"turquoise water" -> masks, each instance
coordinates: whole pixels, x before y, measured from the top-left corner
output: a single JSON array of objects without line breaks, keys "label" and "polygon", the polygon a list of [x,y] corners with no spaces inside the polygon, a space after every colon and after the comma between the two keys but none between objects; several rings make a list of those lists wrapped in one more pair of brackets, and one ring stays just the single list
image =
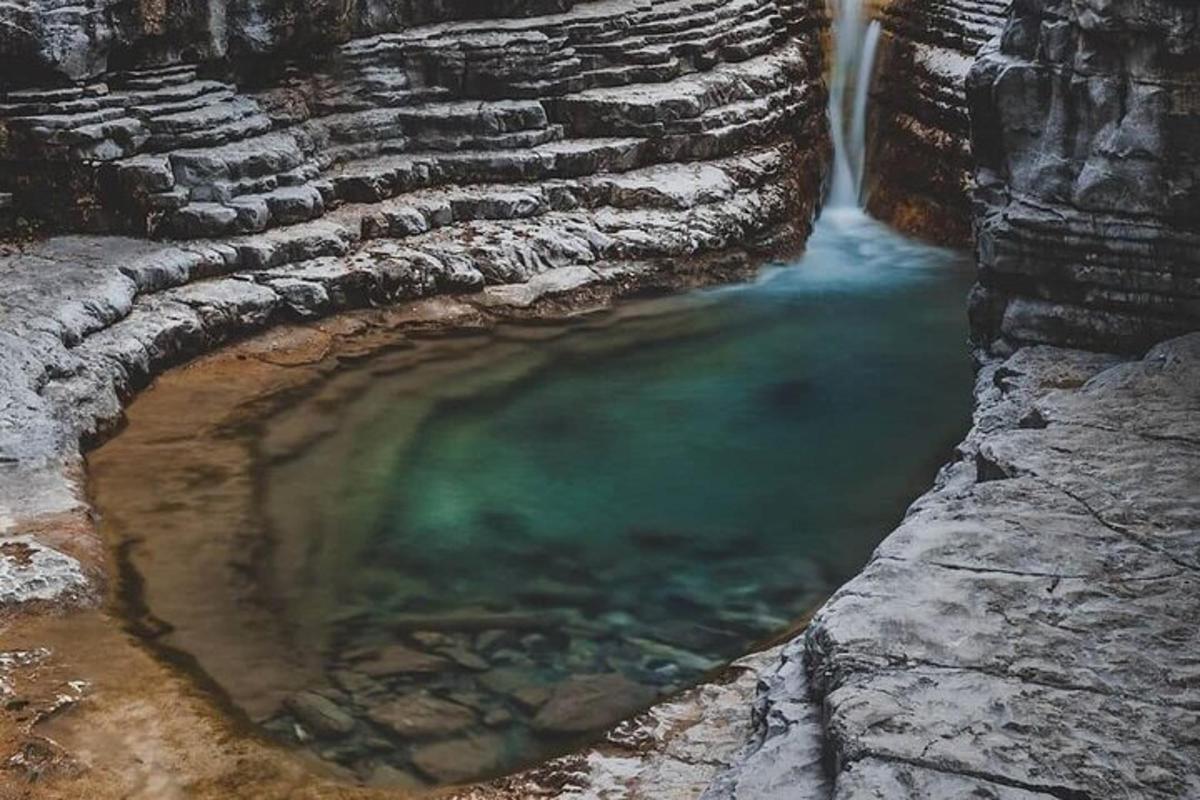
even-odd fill
[{"label": "turquoise water", "polygon": [[[396,463],[377,543],[385,556],[394,552],[405,567],[442,575],[447,597],[472,602],[502,599],[530,576],[531,563],[551,567],[556,576],[602,586],[606,607],[642,615],[671,614],[673,597],[725,606],[764,603],[774,617],[794,615],[857,568],[964,426],[970,395],[962,307],[970,271],[953,255],[913,244],[854,213],[821,225],[799,267],[768,270],[757,283],[704,293],[678,313],[703,317],[659,339],[630,339],[623,330],[610,345],[559,343],[553,357],[529,374],[438,405]],[[649,556],[656,588],[644,587]]]},{"label": "turquoise water", "polygon": [[[554,326],[509,326],[414,367],[377,359],[344,371],[349,389],[300,405],[284,428],[310,426],[325,432],[316,443],[276,459],[263,474],[265,505],[278,546],[258,571],[287,624],[309,635],[291,637],[295,651],[313,650],[325,673],[312,685],[360,721],[359,739],[303,743],[366,778],[382,765],[422,782],[452,782],[500,772],[560,751],[651,699],[677,690],[788,627],[853,574],[925,486],[967,427],[971,397],[964,300],[973,273],[964,255],[915,243],[854,211],[830,211],[817,228],[805,256],[795,265],[765,268],[753,283],[632,304],[611,315]],[[397,697],[435,698],[471,711],[452,731],[391,727],[380,710]],[[590,702],[602,710],[578,728],[548,719],[546,698],[578,676],[623,676]],[[303,720],[285,708],[266,723],[291,740]],[[408,660],[388,668],[378,663],[398,643]],[[441,664],[412,663],[413,653],[431,655]]]},{"label": "turquoise water", "polygon": [[912,242],[853,211],[834,211],[823,218],[797,264],[764,267],[753,283],[625,303],[613,311],[554,324],[524,324],[398,344],[392,350],[345,364],[253,428],[211,432],[188,448],[118,459],[129,495],[109,511],[127,546],[117,545],[146,636],[278,739],[314,755],[352,781],[420,786],[456,783],[509,771],[576,746],[647,703],[692,685],[731,660],[786,632],[858,569],[931,478],[969,425],[971,379],[964,302],[973,275],[966,256]]}]

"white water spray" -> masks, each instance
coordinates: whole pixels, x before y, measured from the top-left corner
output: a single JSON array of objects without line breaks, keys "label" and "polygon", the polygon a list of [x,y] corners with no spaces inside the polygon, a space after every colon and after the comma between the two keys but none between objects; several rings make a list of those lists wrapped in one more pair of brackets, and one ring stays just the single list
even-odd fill
[{"label": "white water spray", "polygon": [[868,0],[830,0],[833,19],[834,50],[830,81],[829,113],[834,149],[833,180],[827,208],[861,207],[866,144],[866,115],[869,92],[881,30],[880,22],[869,20]]}]

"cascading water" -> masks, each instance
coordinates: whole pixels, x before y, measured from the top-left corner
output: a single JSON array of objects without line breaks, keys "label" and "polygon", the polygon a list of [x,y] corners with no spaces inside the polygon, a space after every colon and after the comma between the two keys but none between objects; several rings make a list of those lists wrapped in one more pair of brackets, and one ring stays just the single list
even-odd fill
[{"label": "cascading water", "polygon": [[834,49],[830,83],[829,111],[834,150],[833,182],[827,204],[831,208],[856,208],[860,206],[865,162],[866,133],[866,114],[870,85],[881,28],[879,21],[869,19],[868,0],[830,0],[833,17]]}]

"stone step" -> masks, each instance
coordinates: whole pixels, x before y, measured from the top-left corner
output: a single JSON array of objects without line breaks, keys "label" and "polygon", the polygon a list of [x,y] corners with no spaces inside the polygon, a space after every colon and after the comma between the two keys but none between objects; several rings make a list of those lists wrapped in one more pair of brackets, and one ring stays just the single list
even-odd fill
[{"label": "stone step", "polygon": [[37,132],[49,132],[74,129],[127,117],[124,108],[114,107],[102,107],[98,105],[90,110],[78,112],[62,112],[56,107],[53,113],[28,116],[14,116],[9,118],[8,123],[11,128],[25,129]]},{"label": "stone step", "polygon": [[197,81],[197,65],[180,65],[177,66],[146,70],[130,71],[119,73],[112,78],[113,87],[132,91],[141,90],[155,90],[187,84]]},{"label": "stone step", "polygon": [[198,81],[176,87],[179,91],[166,92],[141,93],[130,97],[129,111],[139,116],[152,117],[190,111],[202,108],[212,103],[223,102],[238,96],[236,87],[216,81]]},{"label": "stone step", "polygon": [[520,151],[463,151],[452,153],[411,153],[345,165],[330,172],[327,176],[338,199],[349,202],[375,202],[416,189],[451,183],[511,182],[580,176],[602,171],[626,171],[644,163],[645,140],[630,138],[597,139],[563,140]]},{"label": "stone step", "polygon": [[261,115],[262,111],[257,102],[244,96],[235,96],[225,100],[215,97],[211,101],[198,107],[172,113],[149,116],[145,121],[148,129],[154,134],[168,140],[178,135],[200,131],[211,131],[225,125],[256,115]]},{"label": "stone step", "polygon": [[735,64],[722,64],[707,72],[688,74],[666,83],[590,90],[545,101],[550,119],[564,125],[570,135],[584,137],[615,129],[625,131],[671,119],[699,116],[712,108],[743,100],[747,100],[785,88],[794,82],[798,71],[804,69],[803,56],[788,47],[778,52],[760,56]]},{"label": "stone step", "polygon": [[[215,147],[230,143],[242,141],[268,133],[273,127],[273,121],[260,111],[251,111],[247,116],[215,124],[211,127],[202,127],[190,130],[170,131],[155,134],[149,138],[147,148],[153,152],[167,152],[179,149],[189,149]],[[216,115],[219,119],[228,112],[222,108]]]},{"label": "stone step", "polygon": [[96,111],[106,107],[98,98],[82,96],[68,100],[49,101],[32,99],[27,101],[16,102],[10,97],[10,102],[0,103],[0,117],[10,118],[81,114]]},{"label": "stone step", "polygon": [[220,181],[234,182],[287,172],[301,166],[308,160],[308,153],[295,133],[279,132],[266,134],[207,148],[176,150],[167,154],[176,184],[189,189],[211,185]]}]

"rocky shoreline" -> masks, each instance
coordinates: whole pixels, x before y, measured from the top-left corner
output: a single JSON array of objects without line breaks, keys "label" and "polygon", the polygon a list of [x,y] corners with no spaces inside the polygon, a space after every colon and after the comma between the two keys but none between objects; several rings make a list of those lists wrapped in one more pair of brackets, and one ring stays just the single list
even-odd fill
[{"label": "rocky shoreline", "polygon": [[[957,454],[864,571],[830,600],[798,639],[734,665],[724,680],[698,687],[623,724],[593,749],[459,794],[463,797],[930,797],[972,792],[999,798],[1136,796],[1177,797],[1196,790],[1196,746],[1186,734],[1198,720],[1187,654],[1196,642],[1185,598],[1195,594],[1196,475],[1200,473],[1200,335],[1160,344],[1141,361],[1041,346],[984,365],[977,380],[975,425]],[[205,751],[206,757],[180,774],[191,796],[221,796],[217,787],[238,760],[250,759],[261,796],[349,796],[343,784],[314,782],[308,767],[240,732],[229,742],[220,710],[143,652],[98,611],[35,613],[6,614],[4,688],[22,703],[8,705],[10,758],[4,775],[19,787],[38,775],[39,796],[123,796],[150,776],[123,757],[97,758],[97,740],[138,717],[155,725],[120,735],[178,769]],[[358,353],[394,339],[397,331],[485,325],[487,314],[562,313],[606,306],[620,291],[597,279],[567,292],[559,285],[528,304],[482,306],[444,298],[273,333],[213,356],[239,366],[247,356],[302,367],[329,357],[331,336]],[[639,293],[746,275],[747,261],[736,259],[722,267],[626,286]],[[7,560],[46,591],[42,544],[32,537],[6,549]],[[135,701],[145,683],[122,690],[93,659],[104,651],[128,673],[158,684],[155,700]],[[76,573],[102,572],[98,544],[75,530]],[[1139,719],[1139,737],[1120,737],[1113,719]],[[104,649],[89,657],[79,651],[79,643]],[[178,721],[160,718],[172,706]]]},{"label": "rocky shoreline", "polygon": [[[351,790],[343,781],[317,778],[328,769],[263,741],[213,695],[201,691],[162,654],[154,655],[123,631],[125,621],[95,606],[113,569],[86,506],[77,508],[74,515],[50,515],[23,527],[28,533],[5,539],[4,614],[6,649],[0,662],[0,690],[5,696],[0,743],[9,754],[0,784],[41,797],[123,797],[152,781],[154,768],[171,770],[188,796],[223,797],[222,782],[239,773],[264,797],[393,796],[397,790]],[[430,298],[388,308],[336,316],[322,322],[279,327],[206,356],[200,365],[166,375],[165,382],[196,368],[216,370],[220,387],[194,407],[189,425],[231,426],[241,413],[263,413],[275,396],[296,392],[337,368],[339,361],[395,347],[409,337],[423,339],[485,330],[504,320],[553,319],[605,310],[622,297],[664,293],[751,277],[759,261],[733,252],[705,260],[624,272],[619,280],[565,268],[519,287],[498,286],[470,296]],[[130,753],[154,751],[158,760],[147,764],[130,761]],[[741,709],[730,705],[723,713],[743,725]]]}]

